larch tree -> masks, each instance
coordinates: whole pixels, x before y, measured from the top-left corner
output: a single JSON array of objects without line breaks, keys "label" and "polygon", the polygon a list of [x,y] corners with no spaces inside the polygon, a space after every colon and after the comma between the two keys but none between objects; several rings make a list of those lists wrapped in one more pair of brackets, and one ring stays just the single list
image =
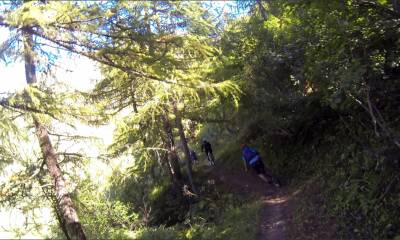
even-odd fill
[{"label": "larch tree", "polygon": [[[51,142],[47,128],[35,114],[32,114],[32,119],[35,127],[36,133],[46,166],[53,181],[57,211],[61,217],[62,226],[65,226],[66,233],[66,237],[70,239],[86,239],[82,226],[80,222],[72,200],[68,190],[66,184],[63,174],[58,164],[59,160],[58,156]],[[23,51],[24,53],[25,71],[26,81],[28,85],[35,85],[37,82],[34,45],[33,37],[29,30],[32,26],[27,25],[22,29],[24,47]],[[27,101],[32,101],[27,93]]]},{"label": "larch tree", "polygon": [[[103,99],[107,102],[108,110],[118,112],[129,107],[133,112],[127,116],[124,122],[117,131],[117,137],[113,147],[125,150],[129,147],[138,148],[146,146],[150,148],[164,146],[169,155],[169,160],[168,164],[170,173],[178,172],[179,167],[171,167],[180,165],[177,159],[173,133],[170,126],[177,126],[180,140],[186,160],[188,178],[193,191],[195,191],[192,175],[190,156],[183,121],[190,113],[200,115],[202,110],[213,105],[214,109],[218,107],[223,98],[235,105],[240,91],[233,83],[224,79],[212,79],[211,73],[213,69],[219,62],[218,49],[213,46],[216,34],[214,30],[210,12],[203,8],[201,3],[191,2],[135,2],[118,6],[124,9],[114,20],[117,24],[112,24],[113,46],[102,51],[107,52],[109,60],[115,65],[106,65],[103,71],[105,78],[98,85],[93,95],[95,99],[99,100]],[[136,28],[142,36],[135,41],[124,39],[120,36],[138,34]],[[142,11],[146,13],[141,21],[134,18]],[[159,135],[160,139],[152,138],[157,141],[149,142],[149,135]],[[143,73],[138,75],[134,71]],[[187,105],[185,110],[181,107]]]},{"label": "larch tree", "polygon": [[[16,33],[16,38],[23,39],[24,46],[23,51],[26,70],[27,89],[23,95],[18,97],[18,103],[3,102],[10,108],[21,109],[32,117],[46,165],[54,180],[54,190],[57,197],[57,215],[62,217],[61,225],[70,224],[65,229],[66,236],[72,238],[85,238],[65,186],[55,150],[48,135],[46,115],[54,119],[61,119],[66,115],[86,117],[95,122],[106,120],[110,116],[127,109],[132,111],[117,130],[116,139],[113,146],[122,151],[136,147],[142,149],[161,149],[167,153],[162,155],[172,180],[176,186],[182,186],[182,180],[174,128],[178,128],[179,137],[187,163],[187,172],[192,190],[196,191],[194,184],[186,136],[185,121],[208,110],[215,110],[224,104],[236,106],[240,92],[237,85],[227,79],[214,77],[211,72],[220,61],[220,53],[215,44],[217,36],[212,20],[212,13],[203,8],[202,3],[196,2],[136,2],[128,1],[101,3],[64,2],[48,1],[50,2],[29,2],[3,10],[4,15],[0,17],[0,26],[5,27]],[[70,53],[79,54],[102,64],[104,79],[98,85],[92,96],[103,111],[105,119],[97,118],[91,119],[89,114],[82,114],[76,109],[68,109],[69,105],[57,104],[46,102],[49,96],[53,96],[50,91],[43,93],[36,79],[37,62],[44,60],[50,69],[57,54],[46,55],[46,49],[64,50]],[[158,154],[144,155],[153,157]]]},{"label": "larch tree", "polygon": [[[54,36],[55,32],[48,29],[53,24],[62,22],[65,18],[65,10],[74,7],[72,3],[65,6],[55,3],[46,4],[39,2],[24,1],[20,3],[10,3],[9,8],[2,8],[4,14],[0,19],[0,26],[6,27],[15,34],[1,49],[3,59],[10,57],[5,54],[11,53],[18,54],[18,50],[10,51],[10,49],[19,47],[18,41],[22,42],[21,54],[25,67],[25,74],[27,85],[23,93],[18,93],[2,100],[2,106],[9,109],[22,112],[27,120],[27,115],[31,118],[39,144],[43,158],[43,162],[47,169],[48,173],[52,180],[56,216],[67,239],[84,239],[86,238],[62,171],[59,164],[59,155],[53,145],[48,129],[52,119],[56,120],[65,119],[72,117],[82,118],[86,113],[80,111],[79,107],[69,105],[70,100],[61,99],[66,96],[57,96],[57,91],[52,91],[46,88],[46,82],[38,80],[37,73],[38,69],[45,71],[51,70],[55,60],[57,52],[57,46],[49,46],[50,39]],[[52,41],[61,44],[65,42],[58,39]],[[73,13],[77,14],[77,10]]]}]

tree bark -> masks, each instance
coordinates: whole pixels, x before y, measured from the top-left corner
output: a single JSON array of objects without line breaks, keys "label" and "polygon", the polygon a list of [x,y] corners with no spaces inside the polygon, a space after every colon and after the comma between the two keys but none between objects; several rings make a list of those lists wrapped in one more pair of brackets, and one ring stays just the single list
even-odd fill
[{"label": "tree bark", "polygon": [[[60,212],[56,213],[62,218],[62,223],[66,225],[61,227],[66,229],[68,234],[67,239],[71,239],[84,240],[86,237],[73,204],[71,197],[67,190],[66,183],[61,170],[58,165],[58,157],[49,137],[47,129],[38,119],[34,114],[32,116],[35,127],[36,133],[45,162],[50,175],[54,182],[54,191],[56,199],[56,210]],[[34,50],[34,44],[32,35],[25,30],[24,33],[24,56],[25,64],[26,82],[29,84],[33,84],[37,82]]]},{"label": "tree bark", "polygon": [[400,12],[399,11],[399,7],[398,2],[397,0],[393,0],[392,2],[393,4],[393,8],[396,13]]},{"label": "tree bark", "polygon": [[183,147],[187,163],[187,171],[189,182],[191,186],[192,191],[196,194],[198,193],[195,186],[193,179],[192,166],[192,161],[190,157],[190,153],[186,137],[184,131],[180,114],[177,108],[176,103],[173,103],[173,107],[174,111],[176,124],[179,132],[180,137]]},{"label": "tree bark", "polygon": [[133,107],[134,113],[138,114],[136,113],[138,113],[138,109],[136,100],[135,95],[135,91],[133,86],[130,87],[131,93],[132,105]]},{"label": "tree bark", "polygon": [[258,0],[256,1],[258,6],[259,6],[259,10],[262,16],[263,20],[267,20],[268,18],[267,12],[263,5],[261,0]]},{"label": "tree bark", "polygon": [[179,162],[179,158],[176,152],[176,148],[173,135],[171,126],[169,121],[166,116],[163,115],[161,116],[163,123],[165,135],[164,141],[168,150],[167,162],[168,164],[169,170],[172,180],[173,183],[175,187],[180,188],[182,184],[182,176]]},{"label": "tree bark", "polygon": [[[67,230],[65,222],[63,220],[62,216],[60,215],[60,211],[58,209],[56,205],[54,205],[54,211],[56,215],[56,217],[61,228],[63,232],[66,237],[67,240],[72,240],[69,237],[68,230]],[[55,199],[55,197],[52,198]],[[57,202],[55,201],[54,201],[55,203]]]}]

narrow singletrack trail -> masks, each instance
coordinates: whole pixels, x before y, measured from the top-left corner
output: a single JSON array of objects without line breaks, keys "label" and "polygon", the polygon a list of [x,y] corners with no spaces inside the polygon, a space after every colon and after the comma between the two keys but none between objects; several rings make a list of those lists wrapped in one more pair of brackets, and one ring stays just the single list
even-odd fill
[{"label": "narrow singletrack trail", "polygon": [[280,196],[280,190],[276,190],[269,196],[265,196],[263,201],[264,203],[264,207],[261,214],[260,224],[259,229],[259,233],[257,237],[258,240],[281,240],[286,239],[287,215],[288,210],[287,201],[287,197],[283,196]]},{"label": "narrow singletrack trail", "polygon": [[260,222],[257,236],[257,240],[286,240],[286,230],[287,226],[289,209],[288,206],[288,198],[284,193],[283,189],[275,187],[264,182],[254,174],[241,171],[227,171],[216,167],[212,172],[212,176],[218,180],[231,187],[237,191],[238,193],[247,194],[253,193],[259,195],[262,199],[264,206],[260,215]]}]

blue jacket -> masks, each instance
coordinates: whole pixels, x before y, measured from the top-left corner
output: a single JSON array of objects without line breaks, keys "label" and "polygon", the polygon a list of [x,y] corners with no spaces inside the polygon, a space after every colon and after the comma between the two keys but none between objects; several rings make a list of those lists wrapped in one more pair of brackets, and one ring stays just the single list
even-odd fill
[{"label": "blue jacket", "polygon": [[242,158],[248,165],[252,165],[260,159],[260,157],[258,151],[254,149],[247,146],[245,146],[242,150]]}]

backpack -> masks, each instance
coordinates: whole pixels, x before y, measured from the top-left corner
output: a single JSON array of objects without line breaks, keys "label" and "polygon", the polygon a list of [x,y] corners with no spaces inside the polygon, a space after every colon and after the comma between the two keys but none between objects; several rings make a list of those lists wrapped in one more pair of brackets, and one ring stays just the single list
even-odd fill
[{"label": "backpack", "polygon": [[246,162],[248,162],[254,157],[260,154],[256,151],[256,150],[249,147],[245,147],[243,150],[243,157],[245,158]]}]

